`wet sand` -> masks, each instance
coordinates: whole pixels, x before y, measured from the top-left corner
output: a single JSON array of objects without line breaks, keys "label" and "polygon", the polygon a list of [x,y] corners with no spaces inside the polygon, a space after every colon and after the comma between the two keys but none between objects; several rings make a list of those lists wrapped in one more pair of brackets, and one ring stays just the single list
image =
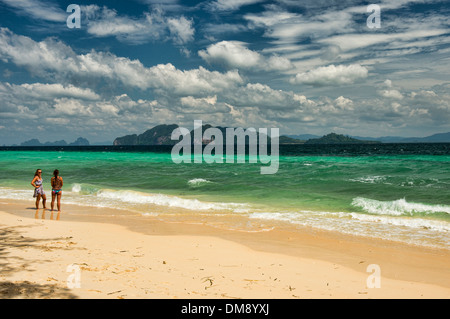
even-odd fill
[{"label": "wet sand", "polygon": [[287,228],[258,232],[233,231],[210,226],[207,222],[199,224],[173,220],[163,221],[150,216],[144,217],[124,210],[65,205],[61,213],[33,209],[33,203],[0,199],[0,227],[2,266],[0,276],[0,298],[215,298],[444,298],[450,298],[450,251],[426,248],[305,228],[301,231]]}]

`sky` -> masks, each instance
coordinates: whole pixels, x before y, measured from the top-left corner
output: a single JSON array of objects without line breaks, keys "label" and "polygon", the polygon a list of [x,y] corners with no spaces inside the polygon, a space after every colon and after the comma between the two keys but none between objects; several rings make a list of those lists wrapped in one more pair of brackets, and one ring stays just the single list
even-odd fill
[{"label": "sky", "polygon": [[[332,132],[355,136],[410,136],[419,137],[450,131],[450,7],[448,0],[380,0],[374,1],[346,0],[207,0],[203,1],[153,0],[108,1],[0,0],[0,145],[18,144],[37,137],[41,142],[63,140],[70,142],[81,136],[93,143],[111,142],[118,136],[141,133],[159,124],[176,124],[191,129],[195,119],[216,126],[267,128],[279,128],[281,135],[308,133],[322,135]],[[67,10],[70,4],[78,5],[79,11]],[[372,9],[371,4],[378,5],[379,11]]]}]

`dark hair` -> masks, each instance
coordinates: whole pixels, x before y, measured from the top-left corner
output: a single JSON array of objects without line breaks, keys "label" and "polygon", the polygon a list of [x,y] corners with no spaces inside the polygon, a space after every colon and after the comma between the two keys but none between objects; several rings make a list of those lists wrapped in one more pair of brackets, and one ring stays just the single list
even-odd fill
[{"label": "dark hair", "polygon": [[53,174],[55,178],[55,180],[56,180],[59,174],[59,170],[57,169],[55,169],[53,173]]},{"label": "dark hair", "polygon": [[38,174],[38,171],[43,171],[41,169],[37,169],[34,175],[35,176],[39,175]]}]

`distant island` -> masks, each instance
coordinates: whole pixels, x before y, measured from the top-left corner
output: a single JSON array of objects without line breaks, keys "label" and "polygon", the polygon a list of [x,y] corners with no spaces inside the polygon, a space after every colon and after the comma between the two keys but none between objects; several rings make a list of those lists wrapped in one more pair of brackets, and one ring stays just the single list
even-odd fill
[{"label": "distant island", "polygon": [[[152,128],[139,135],[135,134],[118,137],[114,140],[113,145],[117,146],[130,145],[175,145],[179,140],[171,140],[171,133],[179,126],[175,124],[168,125],[162,124]],[[279,141],[280,144],[368,144],[381,143],[378,141],[373,141],[361,140],[342,135],[331,133],[320,138],[316,138],[305,140],[303,140],[287,136],[280,136]],[[214,127],[206,123],[202,128],[202,132],[209,128]],[[217,127],[225,135],[226,127]],[[201,140],[203,144],[208,144],[210,141]],[[191,136],[195,135],[191,131]]]},{"label": "distant island", "polygon": [[[375,138],[371,137],[366,137],[354,136],[332,133],[322,136],[310,134],[290,135],[283,135],[279,137],[279,144],[285,145],[302,144],[310,145],[315,144],[368,144],[391,143],[450,143],[450,132],[445,133],[440,133],[425,137],[402,137],[388,136]],[[171,133],[180,126],[173,124],[161,124],[150,129],[141,134],[133,134],[115,138],[112,144],[116,146],[141,145],[176,145],[180,140],[171,140]],[[42,143],[37,139],[31,139],[20,144],[19,146],[79,146],[102,145],[112,145],[109,143],[97,143],[91,144],[86,138],[80,137],[70,144],[64,140]],[[202,126],[202,133],[207,129],[214,126],[207,124]],[[225,135],[226,127],[221,127],[216,127]],[[207,144],[212,141],[201,140],[203,144]],[[193,131],[191,131],[191,136],[194,136]]]},{"label": "distant island", "polygon": [[[445,133],[440,133],[434,134],[430,136],[424,137],[410,137],[388,136],[378,137],[374,138],[372,137],[350,136],[349,137],[360,140],[367,141],[375,141],[383,143],[450,143],[450,132]],[[300,135],[286,135],[286,136],[294,139],[303,140],[317,139],[322,136],[310,134],[302,134]]]},{"label": "distant island", "polygon": [[171,135],[174,130],[180,126],[173,124],[169,125],[163,124],[154,127],[150,129],[139,135],[135,134],[118,137],[114,140],[113,145],[117,146],[118,145],[176,145],[177,141],[171,141]]},{"label": "distant island", "polygon": [[84,138],[80,137],[72,143],[68,143],[64,140],[57,141],[53,142],[48,142],[42,143],[37,139],[32,139],[24,142],[19,145],[22,146],[89,146],[90,144],[88,140]]},{"label": "distant island", "polygon": [[339,134],[334,133],[330,133],[330,134],[324,136],[320,138],[316,138],[310,139],[305,142],[305,144],[371,144],[382,143],[379,141],[373,141],[361,140],[347,136]]},{"label": "distant island", "polygon": [[388,136],[375,138],[365,137],[360,137],[354,136],[352,137],[357,138],[363,140],[377,140],[383,143],[450,143],[450,132],[445,133],[440,133],[434,134],[430,136],[424,137],[408,137]]}]

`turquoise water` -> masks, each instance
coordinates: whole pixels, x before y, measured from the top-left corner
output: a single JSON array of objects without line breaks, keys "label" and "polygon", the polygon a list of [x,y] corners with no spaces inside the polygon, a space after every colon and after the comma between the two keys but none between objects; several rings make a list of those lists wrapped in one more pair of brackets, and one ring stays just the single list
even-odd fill
[{"label": "turquoise water", "polygon": [[450,249],[450,155],[404,154],[371,154],[363,156],[321,155],[314,154],[297,156],[291,155],[281,155],[278,173],[271,175],[260,175],[261,163],[205,164],[174,164],[169,152],[35,151],[9,151],[0,151],[0,198],[15,198],[32,200],[32,188],[30,184],[36,169],[43,169],[44,189],[50,191],[49,181],[55,168],[59,169],[65,182],[63,201],[102,207],[123,207],[146,215],[160,216],[178,214],[189,214],[197,216],[234,215],[245,217],[249,222],[247,228],[262,225],[259,229],[269,230],[284,224],[312,227],[417,244]]}]

